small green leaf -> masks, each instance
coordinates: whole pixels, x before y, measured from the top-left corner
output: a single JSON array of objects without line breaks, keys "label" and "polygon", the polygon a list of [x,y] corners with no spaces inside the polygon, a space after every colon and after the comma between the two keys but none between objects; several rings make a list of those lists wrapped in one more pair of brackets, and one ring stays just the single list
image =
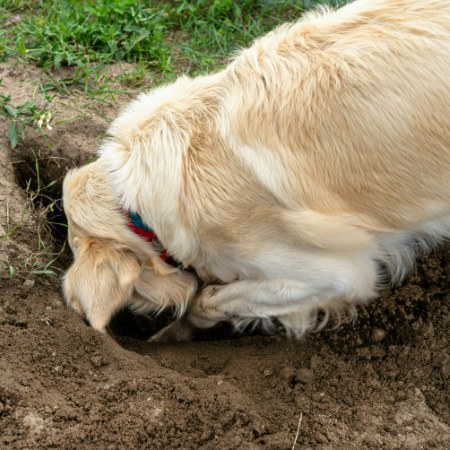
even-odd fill
[{"label": "small green leaf", "polygon": [[54,84],[49,83],[49,84],[42,85],[39,87],[39,91],[42,93],[44,93],[48,91],[55,90],[56,90],[56,86],[55,88]]},{"label": "small green leaf", "polygon": [[[76,116],[75,116],[71,118],[66,119],[56,122],[55,125],[62,123],[64,123],[77,118],[82,117],[87,117],[89,116],[82,115],[78,115]],[[66,106],[65,104],[62,105]]]},{"label": "small green leaf", "polygon": [[61,64],[62,59],[63,61],[63,56],[60,54],[56,54],[58,55],[55,55],[54,61],[53,63],[55,68],[59,68]]},{"label": "small green leaf", "polygon": [[22,113],[23,112],[29,111],[34,105],[35,104],[35,100],[32,100],[28,101],[18,107],[18,111]]},{"label": "small green leaf", "polygon": [[10,258],[6,258],[5,263],[6,261],[9,271],[10,277],[12,280],[14,273],[14,269],[12,265],[10,264],[9,259]]},{"label": "small green leaf", "polygon": [[5,105],[5,108],[8,113],[12,116],[16,118],[18,115],[18,110],[14,108],[9,105]]},{"label": "small green leaf", "polygon": [[18,143],[18,132],[17,125],[15,121],[13,121],[10,126],[9,131],[9,138],[12,148],[14,149]]},{"label": "small green leaf", "polygon": [[18,48],[21,55],[24,56],[26,53],[26,48],[25,48],[23,39],[22,38],[19,42]]},{"label": "small green leaf", "polygon": [[37,270],[33,271],[30,271],[30,273],[35,274],[41,274],[54,275],[58,277],[58,276],[54,271],[48,270]]},{"label": "small green leaf", "polygon": [[44,190],[50,187],[55,184],[58,180],[53,180],[53,181],[43,188],[41,189]]}]

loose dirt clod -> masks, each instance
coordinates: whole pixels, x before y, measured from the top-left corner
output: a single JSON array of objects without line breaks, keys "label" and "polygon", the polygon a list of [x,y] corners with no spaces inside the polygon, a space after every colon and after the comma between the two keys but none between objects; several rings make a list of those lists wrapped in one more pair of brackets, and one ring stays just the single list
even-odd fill
[{"label": "loose dirt clod", "polygon": [[22,284],[26,287],[31,289],[34,286],[35,282],[34,280],[27,280]]},{"label": "loose dirt clod", "polygon": [[385,337],[386,336],[386,332],[384,330],[377,328],[378,329],[374,329],[372,333],[372,340],[375,342],[381,342]]}]

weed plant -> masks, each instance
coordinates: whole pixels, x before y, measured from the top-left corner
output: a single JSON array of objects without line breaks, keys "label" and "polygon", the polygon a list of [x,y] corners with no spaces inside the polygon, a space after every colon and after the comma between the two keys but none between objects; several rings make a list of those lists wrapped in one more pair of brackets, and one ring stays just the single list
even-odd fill
[{"label": "weed plant", "polygon": [[183,58],[187,61],[183,65],[185,72],[206,72],[214,68],[237,48],[243,46],[282,22],[295,19],[307,8],[317,3],[330,3],[326,1],[281,2],[265,3],[260,0],[187,0],[167,2],[130,0],[43,0],[36,2],[17,0],[0,0],[0,61],[14,55],[18,62],[24,64],[32,61],[42,68],[57,68],[61,65],[75,65],[81,68],[86,62],[99,61],[108,62],[123,61],[141,64],[134,80],[141,78],[145,70],[151,70],[170,77],[176,70],[178,59]]}]

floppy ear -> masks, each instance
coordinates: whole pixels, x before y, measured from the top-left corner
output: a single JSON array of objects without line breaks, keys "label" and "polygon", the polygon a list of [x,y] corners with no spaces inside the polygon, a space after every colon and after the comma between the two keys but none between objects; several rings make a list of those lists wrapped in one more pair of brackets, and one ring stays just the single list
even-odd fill
[{"label": "floppy ear", "polygon": [[128,304],[135,284],[139,277],[142,270],[137,260],[130,251],[116,248],[111,242],[96,238],[89,237],[81,239],[75,262],[64,277],[63,288],[67,303],[87,319],[91,326],[98,331],[104,332],[113,314],[120,309]]}]

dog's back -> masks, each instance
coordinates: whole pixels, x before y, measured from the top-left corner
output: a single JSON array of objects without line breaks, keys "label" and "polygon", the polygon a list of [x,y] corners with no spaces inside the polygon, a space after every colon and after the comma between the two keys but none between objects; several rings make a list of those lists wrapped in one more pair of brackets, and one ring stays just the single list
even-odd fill
[{"label": "dog's back", "polygon": [[226,317],[282,317],[288,327],[303,330],[313,309],[371,299],[376,294],[380,261],[389,267],[394,280],[404,276],[418,248],[433,245],[450,235],[450,0],[358,0],[334,12],[311,13],[297,23],[280,27],[243,51],[227,69],[215,75],[195,79],[181,78],[175,83],[140,96],[112,125],[113,140],[106,141],[101,151],[111,185],[127,207],[136,211],[154,229],[168,250],[180,260],[230,284],[202,292],[192,309],[211,320]]},{"label": "dog's back", "polygon": [[[253,47],[244,51],[228,70],[233,93],[227,107],[237,145],[231,147],[238,158],[242,160],[268,189],[293,208],[305,208],[332,213],[350,213],[362,218],[375,228],[400,229],[412,227],[436,218],[450,205],[450,125],[450,1],[421,0],[417,1],[365,0],[355,2],[331,14],[308,14],[299,24],[287,25],[259,40]],[[267,171],[268,164],[277,167],[278,171]]]}]

